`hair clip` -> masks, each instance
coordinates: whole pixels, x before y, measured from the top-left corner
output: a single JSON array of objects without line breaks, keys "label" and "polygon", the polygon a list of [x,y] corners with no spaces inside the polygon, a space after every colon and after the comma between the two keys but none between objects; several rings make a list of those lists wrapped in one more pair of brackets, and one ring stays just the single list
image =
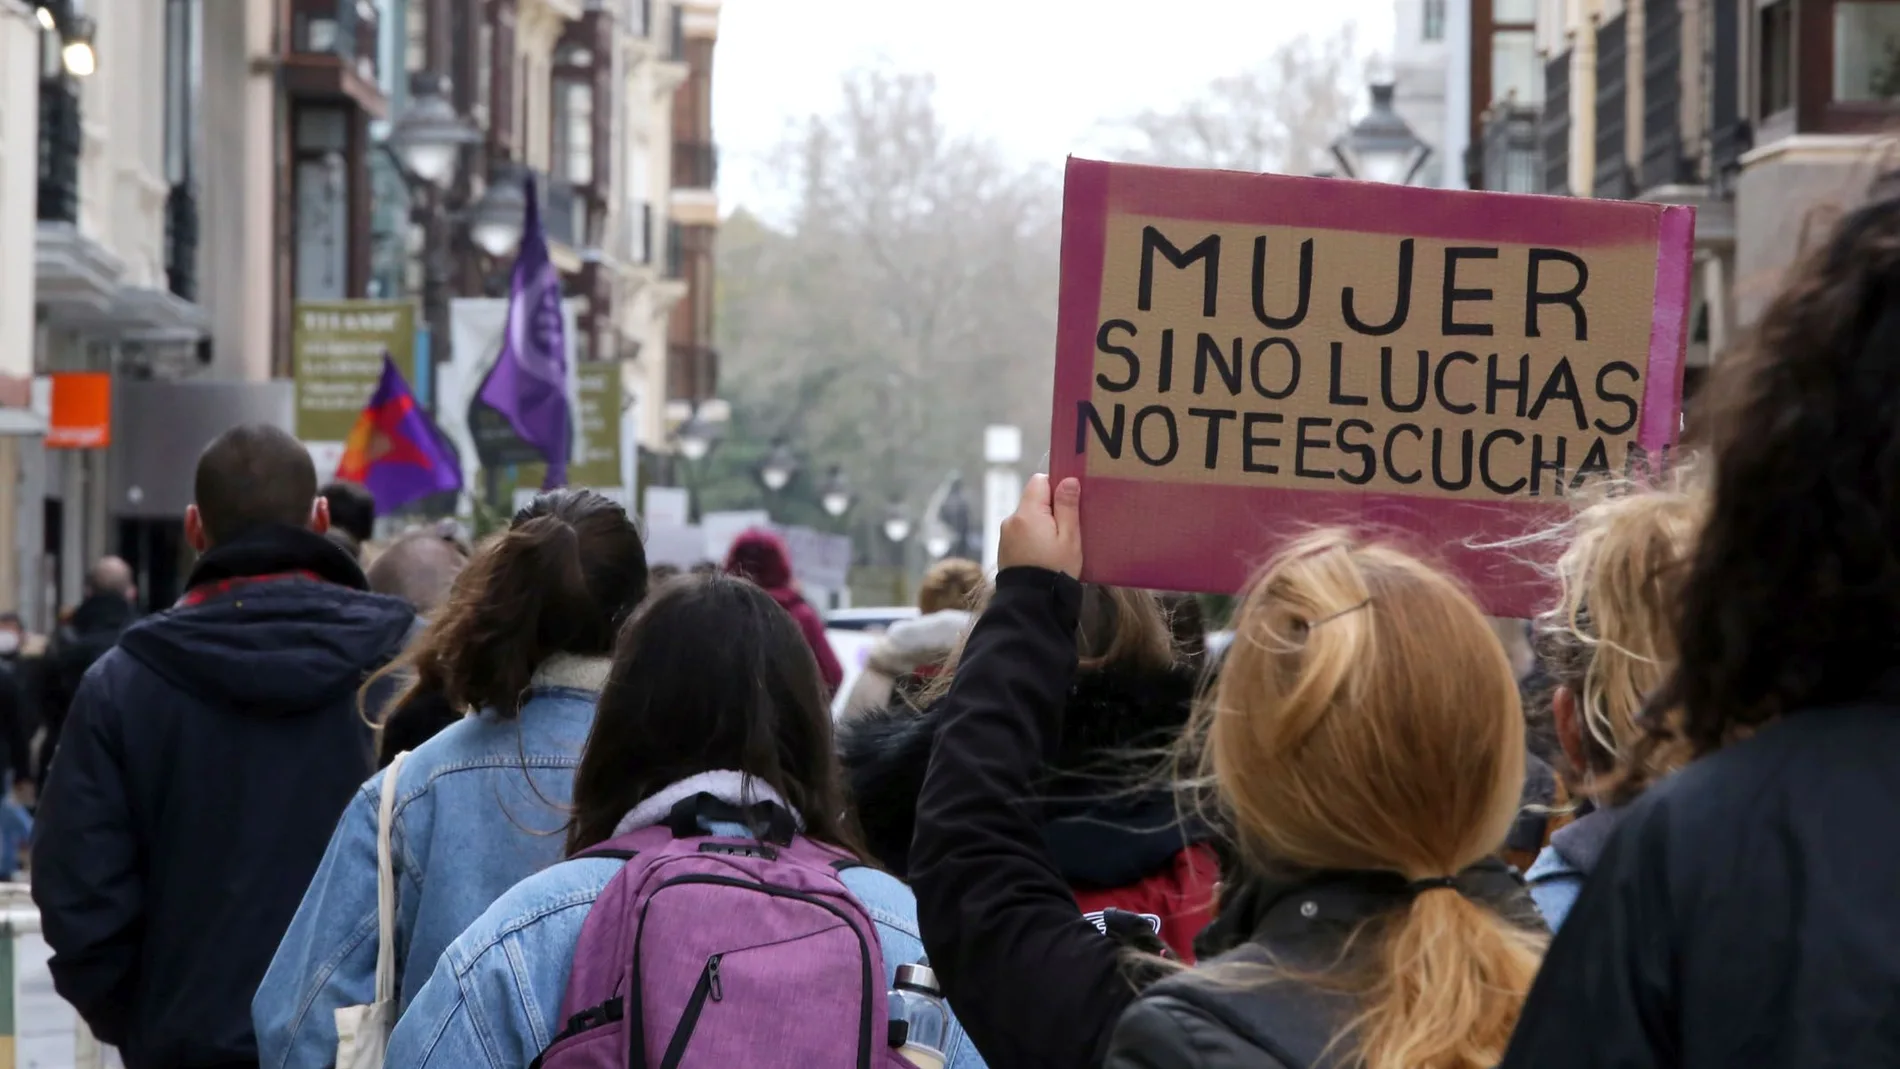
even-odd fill
[{"label": "hair clip", "polygon": [[1306,627],[1309,631],[1322,625],[1371,606],[1373,602],[1373,598],[1369,596],[1360,603],[1308,623]]},{"label": "hair clip", "polygon": [[1438,889],[1448,889],[1457,890],[1456,878],[1451,876],[1442,876],[1419,879],[1411,881],[1406,884],[1406,891],[1411,895],[1416,896],[1425,892]]}]

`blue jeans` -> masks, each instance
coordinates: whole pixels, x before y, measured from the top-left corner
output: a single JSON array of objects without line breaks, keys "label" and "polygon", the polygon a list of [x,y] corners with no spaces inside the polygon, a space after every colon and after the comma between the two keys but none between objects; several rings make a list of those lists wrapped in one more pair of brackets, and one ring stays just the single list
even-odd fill
[{"label": "blue jeans", "polygon": [[12,794],[12,774],[6,774],[0,781],[0,790],[5,794],[0,799],[0,880],[10,880],[17,871],[22,851],[29,844],[33,822],[31,816]]}]

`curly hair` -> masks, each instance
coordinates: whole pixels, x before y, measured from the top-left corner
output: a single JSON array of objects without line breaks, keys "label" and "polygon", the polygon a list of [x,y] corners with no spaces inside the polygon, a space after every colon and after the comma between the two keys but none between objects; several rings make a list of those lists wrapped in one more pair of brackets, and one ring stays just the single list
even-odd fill
[{"label": "curly hair", "polygon": [[1711,441],[1714,475],[1707,521],[1679,595],[1678,671],[1651,701],[1651,710],[1680,709],[1680,731],[1697,755],[1707,753],[1786,713],[1863,697],[1900,654],[1900,199],[1891,198],[1856,209],[1841,220],[1829,239],[1789,271],[1789,283],[1767,310],[1742,353],[1711,383]]}]

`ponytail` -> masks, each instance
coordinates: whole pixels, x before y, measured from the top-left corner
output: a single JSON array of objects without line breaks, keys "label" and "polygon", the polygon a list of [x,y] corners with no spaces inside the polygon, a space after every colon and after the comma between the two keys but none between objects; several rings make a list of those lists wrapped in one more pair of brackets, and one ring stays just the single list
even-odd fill
[{"label": "ponytail", "polygon": [[388,708],[397,708],[421,693],[436,691],[456,710],[487,709],[506,719],[515,716],[540,664],[556,654],[608,657],[618,629],[645,595],[648,569],[637,529],[621,507],[591,491],[562,490],[541,495],[515,518],[510,528],[484,545],[457,578],[445,605],[408,652],[371,678],[362,691],[364,703],[378,680],[395,672],[409,671],[411,679]]},{"label": "ponytail", "polygon": [[1540,961],[1542,940],[1447,886],[1419,892],[1408,907],[1389,921],[1375,952],[1372,985],[1362,994],[1363,1011],[1348,1034],[1355,1038],[1364,1069],[1487,1069],[1500,1063]]}]

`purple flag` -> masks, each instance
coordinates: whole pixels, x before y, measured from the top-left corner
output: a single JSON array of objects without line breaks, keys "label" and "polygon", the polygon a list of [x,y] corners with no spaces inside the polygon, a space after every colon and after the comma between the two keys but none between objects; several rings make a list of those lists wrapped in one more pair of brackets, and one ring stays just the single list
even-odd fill
[{"label": "purple flag", "polygon": [[521,440],[539,451],[548,466],[544,490],[565,485],[572,441],[572,420],[567,391],[567,371],[560,276],[550,259],[545,229],[540,216],[535,182],[531,175],[525,178],[526,204],[523,235],[512,275],[505,335],[499,357],[478,391],[479,400],[504,416]]},{"label": "purple flag", "polygon": [[426,413],[422,411],[399,370],[385,352],[381,383],[361,414],[348,439],[336,476],[365,485],[374,499],[378,512],[387,512],[431,494],[462,489],[463,484],[460,463]]}]

